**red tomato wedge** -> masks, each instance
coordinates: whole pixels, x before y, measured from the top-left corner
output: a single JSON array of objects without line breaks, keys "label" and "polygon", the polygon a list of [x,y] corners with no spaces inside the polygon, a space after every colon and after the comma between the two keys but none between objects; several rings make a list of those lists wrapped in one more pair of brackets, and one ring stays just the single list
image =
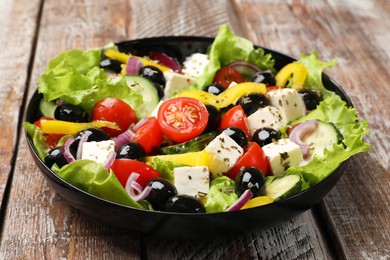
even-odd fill
[{"label": "red tomato wedge", "polygon": [[232,82],[241,83],[245,81],[244,77],[236,70],[230,67],[223,67],[217,71],[214,77],[213,82],[218,84],[226,88],[228,88],[228,87]]},{"label": "red tomato wedge", "polygon": [[117,136],[125,131],[129,128],[131,124],[135,123],[137,119],[136,114],[132,107],[125,102],[119,99],[115,98],[106,98],[96,103],[93,109],[91,117],[93,121],[96,120],[101,120],[105,121],[114,122],[118,125],[121,130],[110,129],[103,127],[102,129],[107,132],[111,136]]},{"label": "red tomato wedge", "polygon": [[180,143],[188,141],[196,137],[202,133],[207,126],[208,118],[208,111],[204,104],[195,99],[186,97],[177,97],[163,102],[158,111],[158,122],[162,130],[163,134],[173,141]]},{"label": "red tomato wedge", "polygon": [[258,168],[265,176],[267,173],[269,163],[264,152],[260,146],[256,143],[254,142],[250,142],[244,149],[244,154],[237,162],[229,171],[226,175],[232,179],[235,180],[236,176],[242,167],[252,166]]},{"label": "red tomato wedge", "polygon": [[131,159],[115,159],[111,167],[117,178],[124,188],[130,175],[134,172],[140,175],[135,182],[139,183],[143,187],[145,187],[148,181],[155,178],[160,177],[160,173],[158,171],[144,163],[143,162]]},{"label": "red tomato wedge", "polygon": [[135,134],[132,140],[140,144],[144,149],[146,153],[149,153],[154,150],[161,144],[162,140],[163,134],[158,123],[156,118],[155,117],[151,117],[147,119],[147,120],[135,133]]},{"label": "red tomato wedge", "polygon": [[243,130],[249,138],[250,137],[249,132],[249,128],[247,123],[247,119],[244,111],[241,105],[236,105],[225,113],[225,114],[222,118],[220,125],[220,128],[223,129],[229,127],[233,127],[231,126],[237,127]]}]

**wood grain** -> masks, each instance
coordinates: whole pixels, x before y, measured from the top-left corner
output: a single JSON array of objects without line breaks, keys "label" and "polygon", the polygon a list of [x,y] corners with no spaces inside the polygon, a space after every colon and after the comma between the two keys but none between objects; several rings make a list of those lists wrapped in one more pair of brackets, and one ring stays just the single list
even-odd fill
[{"label": "wood grain", "polygon": [[[0,120],[1,129],[0,134],[0,170],[0,207],[3,211],[3,204],[7,198],[4,194],[6,189],[6,185],[12,175],[12,166],[14,159],[15,147],[18,138],[17,131],[21,113],[20,108],[22,104],[28,78],[29,65],[32,52],[32,48],[37,25],[36,22],[39,10],[39,1],[5,0],[0,2],[0,47],[0,78],[1,82],[0,95],[0,109],[1,113]],[[18,17],[18,19],[13,18]]]},{"label": "wood grain", "polygon": [[[112,0],[96,1],[90,0],[44,1],[40,21],[38,17],[40,1],[5,0],[0,3],[0,35],[6,35],[7,39],[0,37],[0,55],[2,59],[15,61],[12,65],[0,63],[0,78],[2,82],[0,105],[2,126],[13,122],[0,133],[0,137],[7,142],[0,142],[0,196],[1,200],[10,173],[14,172],[7,205],[0,205],[4,215],[0,246],[0,259],[137,259],[141,258],[158,259],[330,259],[344,257],[350,259],[386,259],[390,255],[388,243],[390,238],[389,207],[389,152],[389,111],[390,103],[389,88],[390,76],[388,68],[390,58],[389,37],[390,9],[389,2],[384,0],[341,1],[331,0],[322,1],[216,0],[211,4],[205,1],[155,0]],[[15,130],[20,122],[20,112],[13,109],[23,104],[24,90],[29,83],[28,98],[35,91],[39,75],[43,72],[48,61],[59,52],[71,48],[87,49],[102,46],[108,42],[163,35],[195,35],[214,36],[222,23],[227,23],[235,33],[249,38],[256,44],[260,44],[296,57],[317,49],[321,58],[328,60],[336,58],[340,65],[326,71],[344,87],[362,117],[369,120],[371,134],[368,140],[372,145],[372,152],[354,157],[345,175],[321,205],[320,212],[323,216],[319,221],[317,211],[309,211],[281,225],[250,235],[231,240],[208,242],[165,241],[154,239],[144,240],[85,216],[68,205],[43,179],[29,154],[24,138],[21,133],[16,155],[14,149],[18,137]],[[27,70],[30,57],[34,57],[32,71]],[[37,36],[37,47],[33,49],[33,38]],[[19,19],[12,19],[17,13]],[[16,163],[12,165],[14,155]]]}]

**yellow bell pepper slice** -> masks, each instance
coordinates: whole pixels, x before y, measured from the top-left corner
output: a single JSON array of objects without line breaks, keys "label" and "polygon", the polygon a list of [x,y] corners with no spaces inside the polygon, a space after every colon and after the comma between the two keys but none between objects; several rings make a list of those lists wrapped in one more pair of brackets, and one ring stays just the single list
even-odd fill
[{"label": "yellow bell pepper slice", "polygon": [[66,134],[73,135],[82,130],[95,127],[96,128],[106,127],[111,129],[120,130],[120,129],[116,123],[107,121],[95,121],[83,123],[78,123],[59,120],[42,120],[41,124],[41,128],[43,133],[52,134]]},{"label": "yellow bell pepper slice", "polygon": [[298,91],[303,89],[303,86],[307,76],[307,69],[304,65],[297,63],[290,63],[285,66],[275,75],[276,85],[281,87],[285,87],[291,76],[292,78],[292,88]]},{"label": "yellow bell pepper slice", "polygon": [[251,199],[247,202],[244,205],[241,209],[246,209],[261,206],[268,204],[273,203],[274,199],[270,197],[266,196],[259,196]]},{"label": "yellow bell pepper slice", "polygon": [[208,105],[212,105],[219,109],[223,108],[236,103],[238,99],[248,93],[257,93],[266,94],[266,85],[262,83],[248,82],[244,82],[230,87],[217,96],[204,91],[198,90],[186,90],[177,94],[176,97],[188,97],[193,98],[198,100],[204,104]]},{"label": "yellow bell pepper slice", "polygon": [[176,163],[178,163],[190,166],[208,166],[208,161],[209,155],[207,151],[205,150],[201,150],[203,151],[196,152],[192,152],[181,154],[158,155],[156,156],[147,156],[145,159],[146,162],[153,162],[155,158],[158,158],[164,161],[168,161]]},{"label": "yellow bell pepper slice", "polygon": [[108,49],[105,53],[106,56],[112,59],[114,59],[126,64],[128,60],[130,57],[134,57],[140,60],[144,63],[145,66],[150,66],[148,65],[154,66],[158,68],[163,72],[168,71],[172,70],[171,69],[165,66],[159,64],[148,59],[133,55],[130,55],[123,53],[110,49]]}]

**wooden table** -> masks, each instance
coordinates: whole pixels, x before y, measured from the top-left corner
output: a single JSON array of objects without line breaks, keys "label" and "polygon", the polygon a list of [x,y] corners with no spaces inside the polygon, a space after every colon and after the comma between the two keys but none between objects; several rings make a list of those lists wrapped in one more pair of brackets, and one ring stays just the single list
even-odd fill
[{"label": "wooden table", "polygon": [[[147,259],[332,259],[336,258],[357,259],[390,259],[390,173],[389,169],[390,133],[390,2],[386,0],[325,0],[321,1],[217,0],[212,1],[174,0],[157,1],[153,0],[70,0],[66,1],[44,0],[0,0],[0,108],[1,112],[0,151],[0,216],[1,222],[0,259]],[[345,174],[336,186],[319,205],[288,222],[250,236],[211,242],[199,242],[144,240],[85,216],[68,205],[44,180],[28,151],[22,125],[27,100],[36,89],[38,77],[44,70],[49,59],[61,51],[72,48],[84,49],[102,46],[109,42],[164,35],[186,35],[215,36],[219,24],[228,23],[235,33],[247,37],[255,43],[298,57],[313,50],[318,50],[323,60],[338,59],[339,65],[326,71],[344,87],[362,117],[369,120],[371,134],[367,139],[372,145],[371,152],[354,156]]]}]

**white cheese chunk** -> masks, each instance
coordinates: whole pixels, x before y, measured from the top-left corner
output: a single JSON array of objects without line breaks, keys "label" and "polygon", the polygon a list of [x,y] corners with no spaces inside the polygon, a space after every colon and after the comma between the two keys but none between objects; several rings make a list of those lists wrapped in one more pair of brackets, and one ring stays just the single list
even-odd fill
[{"label": "white cheese chunk", "polygon": [[200,198],[207,196],[209,189],[209,180],[210,174],[207,166],[200,166],[190,167],[184,166],[186,167],[178,167],[174,168],[174,184],[177,190],[178,194],[183,194]]},{"label": "white cheese chunk", "polygon": [[191,78],[196,78],[202,75],[204,71],[205,68],[209,62],[208,56],[205,54],[199,53],[195,53],[186,58],[187,59],[183,62],[184,67],[182,71],[185,75]]},{"label": "white cheese chunk", "polygon": [[166,83],[164,91],[164,96],[165,98],[169,98],[178,93],[185,90],[190,88],[195,82],[193,78],[177,73],[171,71],[167,71],[163,73],[166,80]]},{"label": "white cheese chunk", "polygon": [[275,176],[280,177],[284,175],[286,169],[290,167],[290,166],[299,165],[300,162],[303,161],[303,156],[300,147],[289,139],[281,139],[277,141],[266,145],[262,147],[262,149],[266,155],[270,163],[271,169]]},{"label": "white cheese chunk", "polygon": [[306,108],[304,102],[295,89],[289,88],[283,88],[272,91],[268,93],[268,97],[271,105],[278,108],[284,119],[287,123],[299,118],[306,114]]},{"label": "white cheese chunk", "polygon": [[262,108],[258,109],[255,113],[252,114],[247,118],[249,130],[250,135],[253,136],[254,133],[257,129],[265,127],[270,127],[276,130],[279,130],[282,126],[286,125],[286,123],[282,116],[280,112],[277,108],[270,106],[269,106]]},{"label": "white cheese chunk", "polygon": [[243,152],[243,148],[238,145],[233,139],[223,132],[216,137],[206,146],[205,150],[209,153],[208,166],[210,171],[214,178],[222,175],[230,170],[236,163],[238,159],[242,156]]},{"label": "white cheese chunk", "polygon": [[110,154],[111,153],[115,152],[115,142],[112,140],[104,140],[106,141],[102,141],[96,142],[97,141],[88,142],[84,142],[82,146],[81,160],[82,159],[86,159],[93,160],[99,163],[104,164],[105,162],[108,158]]}]

